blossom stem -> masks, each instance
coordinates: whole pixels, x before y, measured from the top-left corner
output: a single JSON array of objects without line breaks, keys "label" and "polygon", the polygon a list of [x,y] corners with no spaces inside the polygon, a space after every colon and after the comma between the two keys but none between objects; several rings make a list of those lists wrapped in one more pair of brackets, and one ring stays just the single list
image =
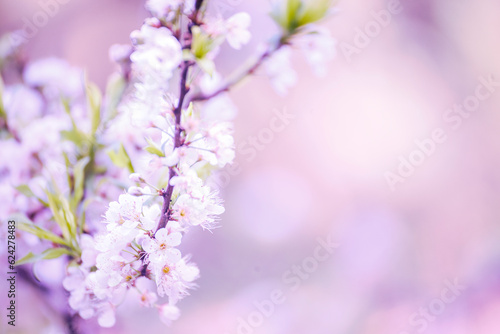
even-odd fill
[{"label": "blossom stem", "polygon": [[[183,61],[183,68],[181,76],[180,93],[179,101],[177,106],[174,111],[175,121],[174,150],[181,146],[181,123],[182,107],[186,96],[189,91],[189,88],[187,84],[187,80],[189,67],[193,64],[187,61]],[[175,187],[170,184],[170,180],[176,175],[176,173],[173,167],[169,167],[169,178],[166,190],[162,191],[163,203],[160,220],[157,227],[156,231],[162,228],[166,227],[170,214],[170,204],[174,188]]]},{"label": "blossom stem", "polygon": [[264,62],[268,58],[275,52],[279,50],[283,46],[286,44],[286,39],[282,38],[278,44],[273,48],[271,48],[266,51],[249,67],[242,72],[238,74],[232,79],[227,81],[224,85],[214,92],[209,94],[198,93],[190,98],[188,102],[203,101],[208,100],[217,96],[222,93],[227,91],[235,85],[239,83],[249,75],[252,75]]}]

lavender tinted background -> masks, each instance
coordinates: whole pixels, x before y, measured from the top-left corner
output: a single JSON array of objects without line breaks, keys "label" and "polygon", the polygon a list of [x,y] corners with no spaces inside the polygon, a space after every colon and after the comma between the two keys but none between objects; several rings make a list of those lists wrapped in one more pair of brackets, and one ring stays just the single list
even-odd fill
[{"label": "lavender tinted background", "polygon": [[[285,99],[276,95],[264,76],[253,77],[231,93],[239,108],[235,137],[240,145],[269,126],[275,109],[289,111],[296,118],[253,158],[240,149],[236,155],[242,169],[223,190],[227,212],[215,233],[197,232],[189,235],[182,252],[191,254],[201,270],[200,287],[179,305],[184,315],[169,330],[160,323],[154,311],[122,306],[115,329],[100,329],[100,333],[237,333],[238,317],[246,319],[256,309],[252,302],[267,299],[274,288],[284,290],[287,300],[253,332],[259,334],[327,334],[336,333],[382,334],[416,333],[419,327],[408,322],[413,313],[440,297],[447,281],[456,279],[468,288],[433,321],[429,321],[425,333],[467,333],[496,334],[500,329],[500,254],[499,199],[500,141],[499,92],[486,99],[456,131],[442,119],[446,110],[475,92],[479,76],[500,75],[500,3],[493,0],[402,1],[403,11],[350,62],[340,51],[324,79],[315,77],[299,53],[293,60],[301,80]],[[122,0],[70,0],[26,46],[29,59],[56,55],[88,70],[89,78],[102,86],[114,67],[106,57],[110,44],[127,42],[130,31],[139,27],[146,15],[142,1]],[[223,14],[227,16],[244,9],[252,15],[253,42],[240,52],[223,49],[226,58],[218,66],[224,74],[236,67],[260,42],[271,36],[275,28],[266,14],[270,8],[267,0],[245,1]],[[357,29],[373,19],[369,11],[388,7],[384,1],[355,0],[339,2],[340,12],[326,24],[338,41],[352,44]],[[57,315],[44,310],[43,296],[27,286],[20,286],[18,333],[55,332],[60,320]],[[408,157],[417,147],[414,141],[428,138],[436,127],[444,129],[448,139],[392,192],[383,174],[397,169],[400,155]],[[293,265],[312,255],[318,239],[331,235],[341,246],[293,293],[280,277]],[[21,28],[23,17],[29,18],[41,8],[37,1],[0,1],[0,32]]]}]

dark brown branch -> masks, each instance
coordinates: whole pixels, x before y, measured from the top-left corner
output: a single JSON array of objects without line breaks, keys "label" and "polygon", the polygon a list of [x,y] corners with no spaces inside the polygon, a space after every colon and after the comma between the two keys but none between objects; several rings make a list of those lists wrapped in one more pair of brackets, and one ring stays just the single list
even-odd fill
[{"label": "dark brown branch", "polygon": [[[175,121],[174,148],[175,149],[181,146],[181,121],[182,109],[184,102],[186,96],[189,91],[189,87],[187,85],[187,79],[189,68],[193,63],[186,61],[182,64],[183,68],[181,78],[180,91],[180,95],[178,105],[174,111]],[[166,225],[170,217],[170,205],[174,188],[170,183],[170,181],[176,174],[176,173],[173,167],[169,167],[169,178],[166,190],[162,191],[163,203],[161,215],[159,223],[156,230],[157,231],[162,228],[166,227]]]},{"label": "dark brown branch", "polygon": [[[228,90],[249,75],[253,74],[263,63],[269,57],[283,46],[287,44],[287,38],[283,37],[275,47],[269,49],[265,52],[248,68],[241,73],[236,75],[234,79],[228,81],[226,84],[216,91],[210,94],[198,94],[193,96],[187,100],[187,104],[197,101],[202,101],[210,99]],[[184,102],[189,91],[189,87],[187,85],[187,78],[189,69],[194,63],[185,60],[182,64],[182,70],[180,88],[180,95],[178,104],[174,110],[175,122],[174,150],[182,145],[181,140],[181,115]],[[156,231],[165,227],[170,217],[171,212],[170,207],[174,187],[170,185],[170,181],[176,174],[174,167],[169,167],[169,178],[166,190],[162,189],[161,194],[163,201],[161,216]],[[197,14],[197,10],[195,16],[192,20],[195,21]]]}]

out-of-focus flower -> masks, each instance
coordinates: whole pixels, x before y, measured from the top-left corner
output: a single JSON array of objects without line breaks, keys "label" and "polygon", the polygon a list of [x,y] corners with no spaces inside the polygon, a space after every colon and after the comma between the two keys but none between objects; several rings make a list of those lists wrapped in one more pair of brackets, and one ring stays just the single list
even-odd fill
[{"label": "out-of-focus flower", "polygon": [[174,263],[180,260],[181,256],[180,251],[173,247],[178,246],[181,242],[182,234],[178,232],[169,233],[169,232],[166,228],[162,228],[155,233],[155,238],[146,240],[142,245],[144,249],[148,254],[149,260],[154,263]]},{"label": "out-of-focus flower", "polygon": [[131,45],[127,44],[114,44],[110,47],[109,52],[109,58],[114,62],[118,63],[129,60],[130,56],[133,51],[133,49]]},{"label": "out-of-focus flower", "polygon": [[180,311],[176,306],[168,304],[165,304],[158,307],[159,312],[160,320],[167,325],[169,325],[180,317]]},{"label": "out-of-focus flower", "polygon": [[35,90],[22,85],[13,85],[8,87],[3,91],[2,99],[9,121],[11,127],[15,129],[21,129],[29,125],[33,120],[42,116],[42,112],[44,107],[44,103],[41,94]]},{"label": "out-of-focus flower", "polygon": [[136,70],[145,75],[152,75],[157,74],[162,76],[159,80],[169,79],[173,75],[173,70],[177,68],[181,62],[182,58],[182,49],[180,43],[172,34],[170,30],[164,27],[155,27],[145,23],[140,30],[133,33],[134,39],[139,41],[134,52],[130,56]]},{"label": "out-of-focus flower", "polygon": [[264,66],[273,86],[278,94],[283,95],[287,93],[289,88],[295,85],[297,81],[297,77],[296,72],[292,69],[290,61],[291,54],[291,50],[289,46],[282,46],[279,50],[274,53],[270,58],[265,61]]},{"label": "out-of-focus flower", "polygon": [[322,76],[326,75],[327,69],[327,63],[332,60],[335,55],[335,49],[336,41],[331,36],[329,30],[323,27],[311,26],[306,33],[297,38],[294,42],[303,52],[304,55],[318,76]]},{"label": "out-of-focus flower", "polygon": [[247,30],[251,23],[251,19],[250,14],[243,12],[232,15],[226,22],[226,39],[230,46],[236,49],[241,49],[241,47],[249,42],[251,38],[251,33]]},{"label": "out-of-focus flower", "polygon": [[154,305],[158,299],[157,295],[153,292],[145,290],[140,296],[140,305],[144,307],[150,307],[154,306]]},{"label": "out-of-focus flower", "polygon": [[156,17],[160,18],[164,18],[170,21],[175,16],[175,12],[183,5],[183,12],[187,14],[193,11],[195,3],[195,0],[148,0],[146,3],[146,8],[153,13]]},{"label": "out-of-focus flower", "polygon": [[53,99],[59,98],[61,94],[65,97],[70,98],[75,98],[83,94],[83,73],[80,69],[73,67],[64,60],[56,58],[45,58],[29,63],[24,72],[24,81],[29,85],[33,87],[42,87],[45,95]]}]

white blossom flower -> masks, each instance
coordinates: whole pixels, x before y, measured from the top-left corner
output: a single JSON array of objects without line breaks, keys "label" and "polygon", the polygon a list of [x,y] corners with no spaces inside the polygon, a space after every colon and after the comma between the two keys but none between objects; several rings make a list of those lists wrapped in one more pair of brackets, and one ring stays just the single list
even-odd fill
[{"label": "white blossom flower", "polygon": [[154,306],[154,305],[158,299],[158,297],[156,294],[156,293],[146,290],[139,296],[139,301],[141,306],[146,307],[150,307]]},{"label": "white blossom flower", "polygon": [[143,248],[148,254],[149,261],[156,263],[174,263],[180,260],[181,254],[179,250],[174,247],[179,245],[181,242],[182,234],[178,232],[169,233],[168,229],[162,228],[155,233],[155,237],[146,240],[142,245]]},{"label": "white blossom flower", "polygon": [[114,306],[110,303],[104,303],[106,304],[102,304],[98,311],[98,322],[101,327],[110,328],[108,327],[113,327],[116,321],[115,317],[115,313]]},{"label": "white blossom flower", "polygon": [[329,30],[323,27],[311,26],[303,35],[297,38],[294,42],[303,52],[307,60],[314,70],[315,74],[319,76],[325,76],[327,71],[327,64],[335,55],[335,49],[336,41],[332,38]]},{"label": "white blossom flower", "polygon": [[187,192],[191,189],[197,187],[202,186],[203,182],[198,176],[195,170],[194,170],[187,164],[181,163],[178,168],[178,174],[173,177],[170,181],[170,185],[176,187],[183,192]]},{"label": "white blossom flower", "polygon": [[240,12],[230,17],[226,22],[226,39],[230,46],[236,49],[241,49],[241,47],[249,42],[251,38],[251,33],[247,30],[251,22],[251,18],[249,14],[245,12]]},{"label": "white blossom flower", "polygon": [[172,34],[170,30],[164,27],[157,28],[144,23],[139,33],[135,33],[135,37],[140,39],[141,43],[137,45],[135,50],[130,57],[136,70],[143,75],[150,76],[156,79],[160,82],[170,79],[174,70],[178,67],[182,60],[182,48],[178,40]]},{"label": "white blossom flower", "polygon": [[170,302],[175,304],[178,301],[189,294],[188,290],[194,287],[193,281],[199,277],[199,270],[196,265],[187,263],[185,259],[182,259],[177,262],[172,264],[154,265],[155,278],[157,283],[158,295],[161,296],[168,296]]},{"label": "white blossom flower", "polygon": [[134,196],[127,193],[119,196],[118,202],[111,202],[105,215],[108,232],[120,226],[122,226],[127,229],[133,229],[138,225],[142,214],[142,209],[144,202],[147,199],[143,196]]},{"label": "white blossom flower", "polygon": [[144,183],[145,181],[143,177],[138,173],[133,173],[129,175],[129,179],[134,182],[139,183]]},{"label": "white blossom flower", "polygon": [[84,269],[80,267],[72,266],[68,268],[68,274],[63,281],[63,286],[66,290],[70,292],[70,296],[68,300],[70,307],[74,310],[78,312],[83,319],[88,319],[94,316],[95,312],[90,294],[90,291],[86,287],[86,276],[88,275],[88,271],[82,270]]},{"label": "white blossom flower", "polygon": [[9,125],[13,128],[23,128],[30,125],[33,120],[41,116],[44,106],[42,97],[40,93],[23,85],[14,85],[6,87],[2,94],[2,102],[9,118]]},{"label": "white blossom flower", "polygon": [[140,220],[142,228],[146,229],[147,230],[151,230],[156,226],[159,219],[161,213],[161,209],[159,205],[155,204],[154,204],[150,206],[143,206],[143,215]]},{"label": "white blossom flower", "polygon": [[132,47],[128,44],[114,44],[110,47],[109,52],[109,58],[114,62],[118,63],[129,60],[130,56],[133,51]]},{"label": "white blossom flower", "polygon": [[[70,260],[62,286],[69,292],[68,305],[84,319],[95,318],[101,327],[111,327],[116,323],[115,310],[125,299],[127,291],[137,291],[136,302],[145,307],[157,307],[162,323],[169,324],[181,315],[176,303],[189,294],[200,274],[198,267],[178,250],[185,233],[197,225],[209,230],[215,228],[220,215],[224,212],[222,200],[206,180],[213,170],[231,163],[235,157],[232,119],[238,110],[226,91],[240,79],[239,73],[225,79],[211,68],[224,40],[234,49],[240,49],[250,41],[250,14],[238,13],[226,19],[205,12],[205,5],[194,15],[196,0],[146,0],[146,7],[154,16],[146,19],[140,29],[131,33],[132,45],[114,45],[109,52],[110,58],[122,65],[123,75],[114,74],[99,108],[95,108],[96,94],[87,95],[83,72],[62,60],[51,58],[28,63],[22,75],[23,83],[2,85],[1,100],[7,118],[0,121],[5,133],[1,139],[0,156],[10,157],[0,161],[0,182],[0,197],[10,204],[0,210],[0,219],[20,210],[42,227],[65,239],[72,255],[59,258],[59,263]],[[309,25],[280,37],[287,42],[262,63],[278,93],[283,95],[298,80],[291,66],[290,51],[292,46],[300,48],[318,73],[323,75],[326,65],[333,55],[333,42],[326,29]],[[52,221],[58,216],[50,197],[50,209],[43,205],[48,196],[46,188],[53,192],[57,208],[72,227],[68,231]],[[42,246],[42,241],[35,236],[21,234],[20,241],[33,246]],[[17,51],[0,39],[0,54],[10,57]],[[261,63],[255,63],[241,78],[254,72]],[[187,85],[170,89],[170,81]],[[79,179],[83,179],[85,196],[81,196]],[[87,161],[82,178],[78,166]],[[10,186],[25,185],[30,189],[14,188]],[[29,191],[35,195],[30,197],[20,195]],[[76,233],[72,221],[73,217],[76,222]]]},{"label": "white blossom flower", "polygon": [[289,88],[295,85],[297,81],[297,76],[295,71],[291,67],[290,58],[291,54],[291,50],[289,46],[282,46],[279,50],[274,53],[271,57],[264,62],[264,66],[273,86],[278,94],[283,95],[287,93]]},{"label": "white blossom flower", "polygon": [[194,8],[195,0],[148,0],[146,3],[146,8],[152,12],[156,17],[165,18],[168,20],[171,20],[180,6],[184,6],[183,12],[187,14],[191,12]]},{"label": "white blossom flower", "polygon": [[180,317],[180,311],[176,306],[169,304],[165,304],[163,305],[162,305],[158,308],[159,312],[160,319],[164,324],[169,325]]},{"label": "white blossom flower", "polygon": [[234,139],[232,135],[233,130],[232,127],[232,123],[228,122],[215,122],[210,126],[206,126],[207,129],[204,133],[206,140],[203,142],[205,150],[200,153],[204,156],[209,163],[213,165],[217,165],[220,169],[226,165],[233,162],[235,156],[234,147]]},{"label": "white blossom flower", "polygon": [[209,230],[214,228],[217,220],[217,216],[224,212],[224,207],[220,205],[221,201],[216,192],[211,190],[208,186],[203,186],[191,190],[190,194],[184,194],[178,197],[173,207],[172,217],[178,221],[182,225],[200,226]]},{"label": "white blossom flower", "polygon": [[72,99],[83,94],[83,71],[75,67],[73,67],[64,60],[56,58],[45,58],[29,63],[23,74],[24,80],[28,85],[35,87],[42,87],[46,96],[48,96],[52,99],[59,98],[61,94]]},{"label": "white blossom flower", "polygon": [[127,247],[136,237],[140,232],[140,231],[134,228],[139,224],[135,222],[135,226],[125,226],[121,225],[114,228],[106,233],[100,234],[95,237],[96,245],[95,243],[95,248],[101,252],[104,252],[116,250],[121,250]]},{"label": "white blossom flower", "polygon": [[80,246],[82,250],[81,258],[82,260],[82,266],[88,269],[92,268],[96,263],[96,259],[100,252],[95,248],[95,241],[90,235],[86,234],[82,234],[80,238]]}]

